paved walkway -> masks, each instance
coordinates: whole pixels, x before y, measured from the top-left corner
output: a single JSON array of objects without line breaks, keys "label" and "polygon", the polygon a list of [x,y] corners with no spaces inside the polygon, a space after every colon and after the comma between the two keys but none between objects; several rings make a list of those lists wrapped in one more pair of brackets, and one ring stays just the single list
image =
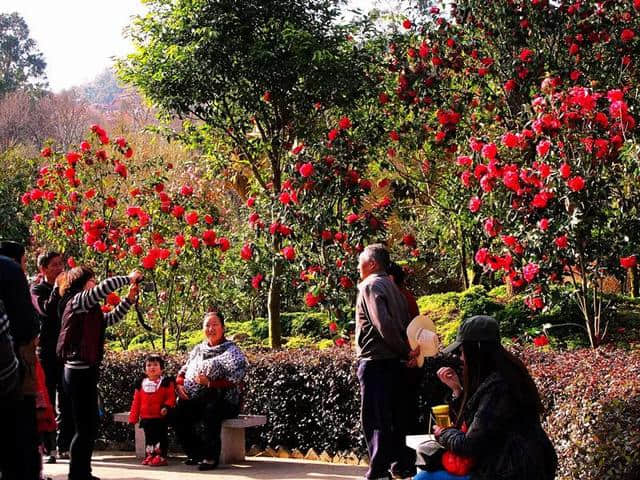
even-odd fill
[{"label": "paved walkway", "polygon": [[[171,458],[169,467],[148,467],[141,465],[131,452],[95,452],[92,463],[94,475],[104,480],[112,479],[131,480],[192,480],[210,478],[217,480],[235,480],[256,479],[277,480],[281,479],[300,480],[363,480],[366,471],[365,467],[298,460],[261,457],[248,457],[243,463],[232,465],[224,465],[213,471],[199,472],[197,468],[183,465],[180,458]],[[44,466],[45,475],[57,480],[66,480],[68,472],[68,461],[63,460],[56,464]]]}]

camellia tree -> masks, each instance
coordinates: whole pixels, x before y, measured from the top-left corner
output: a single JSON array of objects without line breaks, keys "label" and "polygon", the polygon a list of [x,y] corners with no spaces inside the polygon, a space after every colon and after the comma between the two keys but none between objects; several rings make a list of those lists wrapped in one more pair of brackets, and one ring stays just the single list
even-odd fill
[{"label": "camellia tree", "polygon": [[[355,26],[341,21],[342,0],[313,0],[308,2],[231,0],[192,3],[187,1],[154,0],[147,2],[149,13],[135,20],[129,34],[137,47],[137,51],[120,62],[120,72],[124,80],[138,87],[161,111],[187,119],[183,138],[200,148],[219,175],[245,175],[260,205],[269,215],[262,220],[269,225],[280,222],[280,196],[288,191],[285,176],[297,159],[290,151],[302,148],[302,140],[313,143],[314,134],[325,131],[323,112],[327,109],[350,109],[362,95],[370,93],[368,71],[375,59],[363,46],[364,40],[354,42]],[[280,252],[288,246],[282,232],[271,237],[268,306],[271,346],[281,346],[280,293],[286,260]]]},{"label": "camellia tree", "polygon": [[[462,271],[468,256],[476,255],[485,235],[499,236],[501,228],[531,228],[526,222],[513,218],[517,210],[511,203],[518,190],[500,188],[505,171],[509,185],[525,184],[529,169],[538,170],[535,147],[539,134],[531,127],[538,115],[533,108],[540,101],[542,80],[546,78],[545,89],[572,98],[571,87],[581,87],[586,96],[594,96],[600,105],[610,92],[620,91],[630,119],[635,110],[638,84],[638,2],[616,1],[550,2],[546,0],[495,2],[462,0],[453,4],[445,2],[416,2],[419,16],[402,20],[402,31],[389,46],[386,57],[388,69],[378,100],[387,119],[387,155],[396,172],[423,195],[430,208],[459,232]],[[620,113],[606,110],[597,117],[607,131],[587,130],[600,124],[588,115],[581,117],[579,126],[564,123],[564,114],[556,113],[560,127],[548,141],[556,148],[558,135],[568,136],[560,143],[568,148],[558,155],[573,155],[574,168],[589,187],[591,182],[598,182],[599,189],[590,189],[599,200],[591,210],[574,209],[579,213],[582,251],[564,263],[582,279],[575,284],[577,302],[583,312],[593,345],[600,342],[605,330],[599,326],[598,287],[586,306],[586,288],[593,289],[603,274],[602,267],[623,258],[622,267],[634,266],[635,232],[632,187],[635,177],[637,130],[632,122],[620,118]],[[584,252],[597,250],[602,238],[596,224],[603,221],[612,241],[596,263]],[[578,155],[591,156],[596,143],[608,150],[606,163],[581,170],[587,161]],[[537,247],[547,269],[554,262],[543,243]],[[502,160],[502,146],[520,153]],[[529,248],[544,240],[531,238],[525,245]],[[559,99],[547,99],[546,105],[558,106]],[[565,187],[557,186],[557,199],[562,198]],[[608,273],[622,275],[619,269],[608,269]],[[629,195],[632,203],[618,203]],[[541,299],[528,301],[534,307]],[[521,266],[512,253],[511,261]],[[575,138],[587,139],[585,145]],[[621,196],[618,187],[625,185]],[[526,231],[534,236],[536,229]],[[547,178],[557,179],[552,172]]]},{"label": "camellia tree", "polygon": [[[68,267],[83,264],[89,265],[102,277],[136,268],[144,269],[145,277],[143,300],[149,323],[159,328],[162,338],[162,349],[166,348],[167,330],[174,334],[177,344],[184,327],[209,307],[214,293],[208,286],[213,280],[212,275],[218,268],[220,256],[230,248],[230,241],[215,230],[220,217],[194,191],[192,184],[173,185],[167,181],[167,172],[174,167],[160,157],[149,155],[134,156],[133,147],[122,137],[111,139],[103,128],[93,124],[89,137],[76,149],[60,153],[47,146],[41,152],[44,162],[34,187],[22,195],[22,201],[34,213],[30,232],[37,246],[64,252],[68,257]],[[119,301],[114,293],[104,308],[108,309]]]},{"label": "camellia tree", "polygon": [[[370,145],[366,140],[368,129],[354,125],[348,117],[341,117],[328,132],[325,138],[310,145],[300,145],[291,152],[292,160],[285,171],[285,178],[275,207],[260,197],[248,197],[246,206],[249,212],[248,221],[255,234],[252,240],[248,239],[239,253],[253,276],[251,285],[258,290],[269,274],[259,271],[262,256],[271,254],[272,237],[278,236],[283,247],[279,253],[286,267],[287,275],[301,292],[306,306],[312,309],[327,308],[331,320],[344,327],[355,297],[355,286],[358,280],[357,257],[366,244],[387,239],[387,223],[393,208],[393,193],[388,182],[382,181],[377,186],[367,177]],[[264,217],[276,220],[267,225]]]}]

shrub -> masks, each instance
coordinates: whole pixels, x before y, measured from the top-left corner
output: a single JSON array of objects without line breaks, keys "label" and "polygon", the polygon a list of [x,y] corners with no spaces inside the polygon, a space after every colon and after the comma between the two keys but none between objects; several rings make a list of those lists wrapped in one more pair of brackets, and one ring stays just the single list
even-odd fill
[{"label": "shrub", "polygon": [[286,321],[282,323],[288,323],[290,326],[290,334],[292,335],[312,337],[317,339],[325,337],[326,338],[329,333],[328,326],[329,322],[327,313],[323,312],[294,312],[282,314]]},{"label": "shrub", "polygon": [[[636,479],[640,466],[640,432],[636,424],[640,415],[640,351],[630,351],[603,346],[596,352],[586,349],[562,353],[516,346],[515,352],[523,359],[537,383],[545,408],[543,424],[556,448],[559,460],[558,480],[627,480]],[[290,448],[326,450],[331,453],[346,450],[364,454],[365,450],[359,424],[359,387],[355,372],[354,354],[350,348],[331,348],[326,350],[291,350],[269,351],[256,349],[246,352],[251,366],[247,377],[244,412],[268,415],[268,425],[247,430],[247,444],[274,447],[280,444]],[[109,353],[105,360],[101,385],[107,415],[102,419],[100,442],[112,448],[133,448],[133,431],[130,427],[113,424],[109,414],[129,409],[133,381],[142,373],[143,352]],[[427,431],[429,407],[442,402],[447,390],[436,378],[437,368],[452,364],[440,357],[425,362],[419,401],[421,414],[417,420],[417,431]],[[167,355],[167,373],[175,373],[186,357],[182,355]]]}]

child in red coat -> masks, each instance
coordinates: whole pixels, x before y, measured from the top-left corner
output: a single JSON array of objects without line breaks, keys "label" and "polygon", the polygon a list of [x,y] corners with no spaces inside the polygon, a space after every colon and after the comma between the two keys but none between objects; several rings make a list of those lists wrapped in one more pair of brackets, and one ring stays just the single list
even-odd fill
[{"label": "child in red coat", "polygon": [[140,420],[140,425],[145,432],[146,456],[142,463],[143,465],[158,466],[168,465],[166,461],[168,441],[167,434],[169,409],[175,407],[176,403],[175,390],[175,383],[172,377],[163,377],[164,359],[158,355],[149,355],[145,360],[145,370],[146,376],[137,382],[129,416],[129,423],[134,424]]}]

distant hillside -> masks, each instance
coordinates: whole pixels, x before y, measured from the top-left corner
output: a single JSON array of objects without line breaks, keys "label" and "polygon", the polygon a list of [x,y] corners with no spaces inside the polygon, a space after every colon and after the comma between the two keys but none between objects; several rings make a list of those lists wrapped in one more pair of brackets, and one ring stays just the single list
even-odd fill
[{"label": "distant hillside", "polygon": [[107,68],[91,82],[78,87],[78,93],[89,103],[105,109],[108,109],[120,95],[124,92],[124,88],[119,85],[115,73],[111,68]]}]

